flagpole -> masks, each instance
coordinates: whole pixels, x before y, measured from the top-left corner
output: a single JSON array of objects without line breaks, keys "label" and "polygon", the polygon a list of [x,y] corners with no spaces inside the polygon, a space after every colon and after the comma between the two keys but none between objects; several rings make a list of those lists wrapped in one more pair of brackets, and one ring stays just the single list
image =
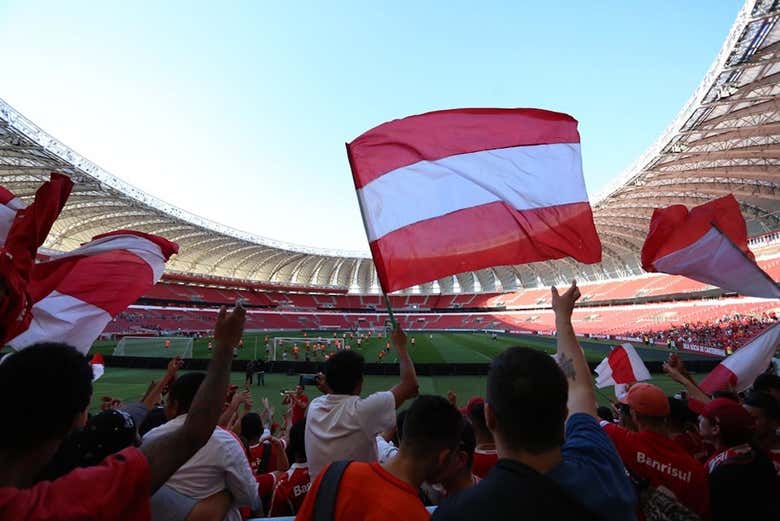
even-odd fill
[{"label": "flagpole", "polygon": [[384,292],[384,297],[386,305],[387,310],[394,330],[398,329],[398,325],[394,316],[394,315],[390,302],[388,295]]}]

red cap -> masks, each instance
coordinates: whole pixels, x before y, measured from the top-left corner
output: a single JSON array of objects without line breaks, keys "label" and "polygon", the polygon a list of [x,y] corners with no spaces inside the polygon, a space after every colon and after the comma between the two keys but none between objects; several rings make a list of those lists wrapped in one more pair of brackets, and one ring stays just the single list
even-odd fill
[{"label": "red cap", "polygon": [[739,403],[727,398],[716,398],[706,404],[700,414],[712,421],[717,421],[722,428],[734,431],[742,432],[751,430],[754,426],[754,418]]},{"label": "red cap", "polygon": [[638,414],[654,417],[664,417],[670,415],[670,408],[667,396],[659,387],[648,383],[639,383],[634,385],[629,389],[626,400],[629,406]]},{"label": "red cap", "polygon": [[471,397],[468,401],[465,407],[461,408],[461,412],[464,416],[468,416],[471,412],[473,408],[480,404],[484,404],[484,398],[480,397]]}]

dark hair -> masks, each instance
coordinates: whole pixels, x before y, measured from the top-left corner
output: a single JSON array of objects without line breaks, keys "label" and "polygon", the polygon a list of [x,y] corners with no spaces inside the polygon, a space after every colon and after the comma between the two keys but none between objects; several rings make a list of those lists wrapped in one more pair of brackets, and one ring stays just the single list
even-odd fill
[{"label": "dark hair", "polygon": [[767,392],[773,389],[776,390],[780,390],[780,378],[777,374],[769,373],[761,373],[756,379],[753,384],[752,389],[755,391],[763,392]]},{"label": "dark hair", "polygon": [[171,403],[177,404],[179,414],[184,414],[188,412],[197,391],[205,378],[205,373],[199,372],[194,372],[181,375],[171,384],[168,398]]},{"label": "dark hair", "polygon": [[752,391],[745,397],[744,404],[761,410],[770,421],[775,421],[780,420],[780,405],[774,397],[768,393]]},{"label": "dark hair", "polygon": [[566,378],[554,359],[544,352],[522,347],[514,347],[506,350],[493,360],[489,369],[486,400],[494,412],[496,420],[496,430],[500,435],[504,444],[513,449],[521,449],[533,453],[540,453],[561,446],[564,440],[564,424],[567,413],[568,386]]},{"label": "dark hair", "polygon": [[469,410],[469,419],[473,427],[475,432],[479,433],[484,436],[490,436],[492,439],[492,434],[489,430],[486,423],[484,413],[484,403],[478,403]]},{"label": "dark hair", "polygon": [[288,458],[291,463],[296,461],[305,462],[307,461],[305,445],[305,419],[302,419],[291,426],[289,433],[289,444],[287,448],[287,454]]},{"label": "dark hair", "polygon": [[259,414],[255,412],[249,412],[242,417],[241,422],[241,435],[248,441],[257,439],[261,437],[263,430],[263,426],[261,418]]},{"label": "dark hair", "polygon": [[76,417],[88,408],[92,394],[92,370],[85,356],[69,345],[60,343],[39,343],[5,357],[0,365],[0,408],[6,423],[0,431],[0,448],[15,449],[31,449],[48,440],[64,438],[71,428]]},{"label": "dark hair", "polygon": [[599,406],[597,409],[597,416],[602,420],[610,422],[614,422],[614,414],[611,408],[606,406]]},{"label": "dark hair", "polygon": [[362,379],[363,375],[364,359],[362,355],[354,351],[348,350],[341,350],[329,358],[325,365],[325,373],[326,381],[331,391],[335,394],[351,394]]},{"label": "dark hair", "polygon": [[86,467],[97,465],[106,457],[138,443],[138,436],[134,420],[126,411],[110,409],[91,417],[83,430],[80,442],[81,452],[81,458],[79,466]]},{"label": "dark hair", "polygon": [[167,419],[165,413],[165,408],[158,406],[150,410],[146,415],[139,428],[139,433],[142,437],[151,430],[167,422]]},{"label": "dark hair", "polygon": [[442,449],[456,449],[460,443],[464,421],[462,414],[451,404],[444,397],[432,395],[422,395],[416,398],[408,410],[403,426],[403,437],[401,441],[401,446],[404,451],[408,451],[415,459],[426,460],[437,456]]},{"label": "dark hair", "polygon": [[473,459],[476,446],[476,438],[474,429],[470,423],[466,420],[463,424],[459,449],[465,451],[468,456],[468,465],[470,469],[473,464]]}]

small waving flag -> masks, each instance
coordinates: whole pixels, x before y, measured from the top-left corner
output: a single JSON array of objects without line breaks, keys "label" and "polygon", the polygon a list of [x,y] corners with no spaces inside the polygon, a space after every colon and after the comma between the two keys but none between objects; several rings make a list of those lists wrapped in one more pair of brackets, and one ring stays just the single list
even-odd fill
[{"label": "small waving flag", "polygon": [[642,264],[645,271],[680,275],[727,290],[750,296],[768,298],[780,298],[780,288],[757,264],[747,244],[747,229],[737,201],[732,194],[688,210],[685,206],[677,205],[655,210],[651,220],[649,233],[642,249]]},{"label": "small waving flag", "polygon": [[33,303],[32,320],[28,327],[17,331],[8,343],[17,350],[38,342],[55,341],[68,343],[86,354],[94,341],[114,317],[133,303],[153,286],[162,276],[166,261],[179,250],[176,244],[157,236],[131,231],[121,230],[98,236],[80,248],[35,265],[28,288]]},{"label": "small waving flag", "polygon": [[372,255],[382,289],[387,293],[454,274],[501,265],[509,265],[569,257],[588,264],[601,261],[601,245],[595,229],[583,177],[577,121],[569,115],[537,109],[486,109],[443,110],[392,121],[371,129],[346,146]]},{"label": "small waving flag", "polygon": [[736,392],[741,392],[750,387],[758,376],[768,368],[780,342],[780,323],[773,325],[751,341],[726,358],[717,366],[699,383],[699,387],[707,393],[711,394],[716,391],[733,387]]},{"label": "small waving flag", "polygon": [[[628,384],[640,381],[647,380],[651,378],[649,371],[631,343],[625,343],[612,349],[606,358],[599,364],[595,370],[597,374],[596,383],[596,387],[601,388],[613,385]],[[616,396],[618,392],[618,388],[616,386]]]},{"label": "small waving flag", "polygon": [[94,354],[89,363],[92,369],[93,375],[93,381],[95,381],[101,377],[102,377],[105,371],[105,362],[103,357],[101,353]]}]

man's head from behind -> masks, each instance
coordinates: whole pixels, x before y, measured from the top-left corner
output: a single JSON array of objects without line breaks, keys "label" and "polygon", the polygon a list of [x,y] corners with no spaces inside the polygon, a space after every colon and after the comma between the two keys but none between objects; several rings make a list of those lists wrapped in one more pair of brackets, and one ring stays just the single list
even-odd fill
[{"label": "man's head from behind", "polygon": [[304,419],[297,422],[291,426],[289,434],[289,444],[287,448],[287,454],[288,458],[291,463],[303,463],[307,461],[305,445],[305,419]]},{"label": "man's head from behind", "polygon": [[476,437],[478,443],[493,443],[493,436],[487,426],[485,419],[485,406],[483,402],[473,406],[473,407],[468,410],[468,417]]},{"label": "man's head from behind", "polygon": [[241,417],[241,435],[251,444],[257,443],[261,437],[263,432],[263,427],[262,420],[259,414],[255,412],[250,412]]},{"label": "man's head from behind", "polygon": [[756,424],[756,436],[760,442],[771,442],[775,438],[780,427],[780,404],[770,393],[751,391],[746,397],[743,404],[744,408],[753,416]]},{"label": "man's head from behind", "polygon": [[7,423],[0,430],[0,450],[22,451],[38,448],[45,442],[56,441],[57,445],[71,429],[85,425],[86,413],[92,394],[92,370],[87,358],[71,346],[58,343],[43,343],[31,346],[17,353],[7,356],[0,364],[0,409]]},{"label": "man's head from behind", "polygon": [[332,393],[346,395],[359,395],[362,389],[364,361],[363,356],[356,352],[349,350],[341,350],[330,357],[326,362],[325,373],[326,382]]},{"label": "man's head from behind", "polygon": [[552,357],[540,351],[521,347],[513,347],[505,351],[493,360],[488,375],[485,415],[487,425],[493,434],[499,450],[522,451],[538,454],[561,447],[564,439],[564,425],[567,414],[568,385],[564,375]]},{"label": "man's head from behind", "polygon": [[176,417],[187,413],[197,392],[205,377],[205,373],[195,372],[180,375],[170,386],[165,412],[167,419],[170,420]]},{"label": "man's head from behind", "polygon": [[669,400],[663,390],[653,384],[645,383],[638,383],[631,386],[627,394],[626,400],[630,410],[631,419],[637,426],[639,430],[662,430],[666,428],[669,415],[671,411]]},{"label": "man's head from behind", "polygon": [[403,436],[401,440],[401,452],[407,457],[425,467],[425,480],[430,483],[438,482],[451,466],[461,439],[463,426],[465,422],[461,413],[442,396],[422,395],[417,398],[409,408],[403,423]]}]

